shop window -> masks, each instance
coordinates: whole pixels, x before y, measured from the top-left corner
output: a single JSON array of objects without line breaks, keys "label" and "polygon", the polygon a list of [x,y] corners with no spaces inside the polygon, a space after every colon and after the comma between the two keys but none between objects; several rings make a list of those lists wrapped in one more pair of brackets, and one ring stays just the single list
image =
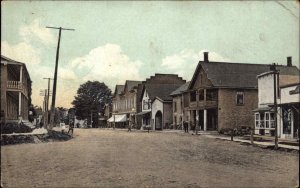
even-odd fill
[{"label": "shop window", "polygon": [[260,128],[260,114],[259,113],[255,113],[255,126],[256,128]]},{"label": "shop window", "polygon": [[244,105],[244,92],[238,91],[236,95],[236,104],[239,105]]},{"label": "shop window", "polygon": [[265,128],[264,119],[264,113],[260,113],[260,126],[259,127],[261,128]]},{"label": "shop window", "polygon": [[292,116],[291,111],[291,109],[286,108],[282,108],[283,115],[282,119],[283,117],[283,134],[291,134],[291,127],[292,123],[291,120],[292,122],[291,114]]}]

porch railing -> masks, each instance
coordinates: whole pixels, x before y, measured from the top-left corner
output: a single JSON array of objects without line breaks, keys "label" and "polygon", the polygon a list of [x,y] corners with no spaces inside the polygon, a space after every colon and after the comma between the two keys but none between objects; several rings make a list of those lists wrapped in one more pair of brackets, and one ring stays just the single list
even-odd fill
[{"label": "porch railing", "polygon": [[25,88],[22,82],[16,81],[7,81],[7,89],[12,90],[16,90],[22,92],[27,98],[28,96],[28,94],[26,86]]}]

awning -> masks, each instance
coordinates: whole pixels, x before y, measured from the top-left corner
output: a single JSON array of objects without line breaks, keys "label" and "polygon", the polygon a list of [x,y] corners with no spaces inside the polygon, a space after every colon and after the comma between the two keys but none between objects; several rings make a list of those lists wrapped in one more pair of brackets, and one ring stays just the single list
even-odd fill
[{"label": "awning", "polygon": [[273,107],[264,107],[260,108],[257,108],[252,111],[255,112],[264,112],[269,111],[273,111],[275,110],[271,108]]},{"label": "awning", "polygon": [[113,116],[106,121],[110,122],[126,122],[127,118],[126,120],[126,114],[122,115],[111,115]]},{"label": "awning", "polygon": [[146,111],[138,113],[135,115],[142,115],[150,113],[152,111]]}]

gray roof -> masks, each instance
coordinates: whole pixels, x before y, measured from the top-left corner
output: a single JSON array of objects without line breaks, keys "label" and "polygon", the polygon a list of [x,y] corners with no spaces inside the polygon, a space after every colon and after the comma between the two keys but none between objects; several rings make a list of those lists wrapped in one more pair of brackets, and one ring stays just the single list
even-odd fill
[{"label": "gray roof", "polygon": [[188,87],[190,83],[190,81],[186,82],[186,83],[182,85],[178,88],[172,92],[171,93],[170,95],[177,95],[181,94],[188,89]]},{"label": "gray roof", "polygon": [[180,84],[145,84],[145,88],[143,89],[146,89],[148,93],[150,99],[153,101],[155,97],[157,97],[163,100],[172,100],[172,96],[171,98],[170,93],[182,85]]},{"label": "gray roof", "polygon": [[127,80],[126,81],[125,86],[127,84],[128,91],[132,90],[133,89],[138,87],[138,84],[141,84],[143,82],[141,81]]},{"label": "gray roof", "polygon": [[124,91],[124,87],[126,86],[122,85],[116,85],[115,92],[115,94],[120,94]]},{"label": "gray roof", "polygon": [[[265,72],[270,71],[270,65],[266,64],[251,64],[239,63],[217,62],[206,62],[200,61],[193,76],[193,78],[189,87],[191,87],[195,81],[196,76],[199,74],[199,68],[202,67],[208,78],[211,82],[214,87],[242,88],[257,88],[257,75],[261,74]],[[287,66],[277,65],[276,68],[280,73],[282,75],[299,75],[299,69],[295,66]]]},{"label": "gray roof", "polygon": [[23,65],[21,66],[25,67],[25,70],[27,71],[25,71],[30,81],[31,81],[31,79],[27,68],[25,63],[24,63],[17,61],[11,59],[5,56],[1,55],[1,63],[4,64],[3,60],[4,62],[5,60],[8,64],[17,65]]}]

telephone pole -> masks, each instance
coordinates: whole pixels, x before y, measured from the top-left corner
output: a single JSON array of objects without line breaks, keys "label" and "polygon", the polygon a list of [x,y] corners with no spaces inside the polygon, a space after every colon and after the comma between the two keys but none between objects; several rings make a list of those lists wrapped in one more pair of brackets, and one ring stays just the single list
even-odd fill
[{"label": "telephone pole", "polygon": [[276,71],[276,65],[277,64],[273,63],[270,68],[273,73],[273,79],[274,92],[273,90],[274,94],[274,116],[275,132],[275,148],[277,151],[278,147],[278,135],[277,118],[277,112],[278,114],[277,107],[277,101],[278,89],[279,73],[277,69]]},{"label": "telephone pole", "polygon": [[56,56],[55,70],[54,74],[53,91],[51,108],[50,121],[50,127],[49,127],[51,130],[54,125],[55,106],[56,94],[57,77],[58,62],[59,58],[59,50],[60,46],[61,32],[63,30],[67,30],[74,31],[74,29],[70,29],[59,27],[48,27],[48,26],[45,28],[53,29],[57,29],[59,30],[58,43],[57,47]]},{"label": "telephone pole", "polygon": [[48,92],[46,102],[46,111],[45,126],[47,127],[49,123],[49,118],[48,120],[49,112],[49,103],[50,89],[50,80],[54,80],[51,78],[44,78],[42,79],[47,79],[48,81]]}]

